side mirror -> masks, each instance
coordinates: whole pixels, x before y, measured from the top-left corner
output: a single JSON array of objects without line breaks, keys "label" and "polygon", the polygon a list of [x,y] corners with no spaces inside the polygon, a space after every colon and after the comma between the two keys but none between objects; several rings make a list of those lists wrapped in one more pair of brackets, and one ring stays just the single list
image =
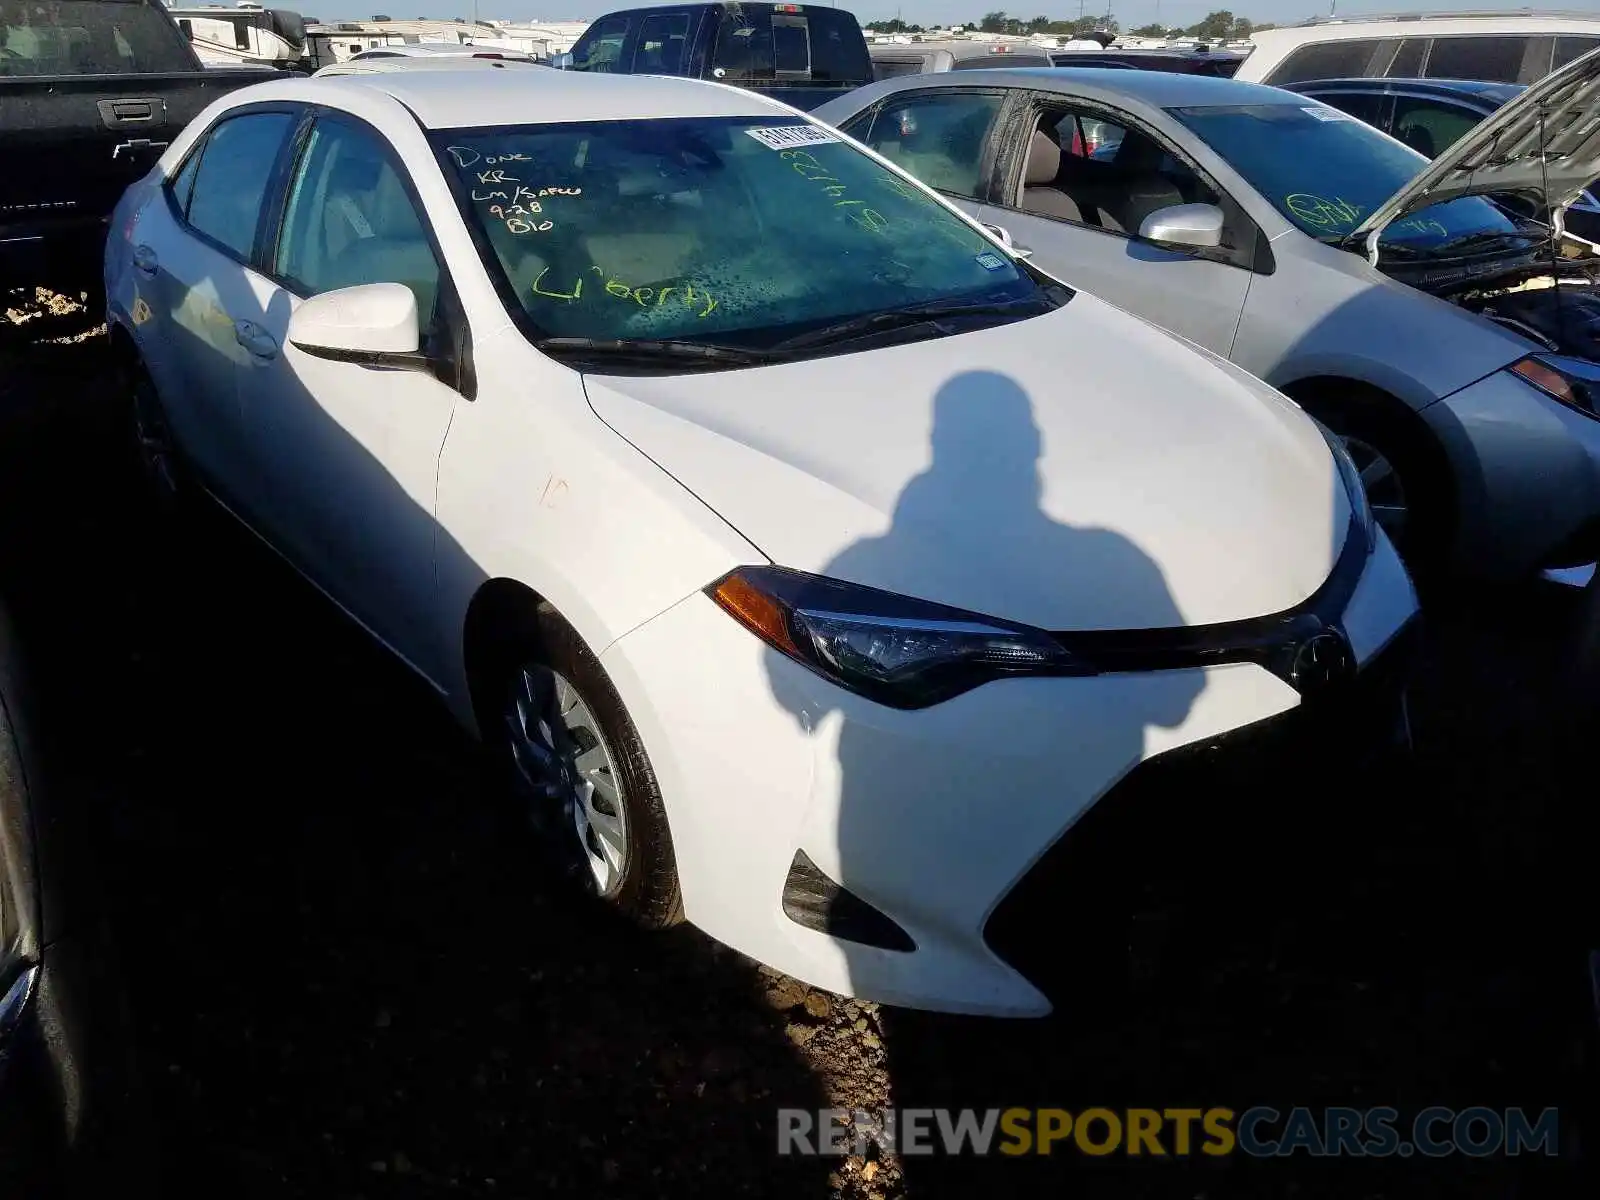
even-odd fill
[{"label": "side mirror", "polygon": [[550,66],[555,68],[564,70],[570,68],[573,62],[573,55],[569,52],[559,52],[552,55],[549,60]]},{"label": "side mirror", "polygon": [[1144,218],[1139,228],[1139,236],[1148,240],[1182,246],[1212,248],[1220,246],[1224,224],[1224,214],[1218,206],[1207,204],[1181,204],[1160,209]]},{"label": "side mirror", "polygon": [[999,225],[984,223],[983,227],[992,233],[1011,254],[1018,258],[1026,258],[1032,255],[1033,251],[1029,248],[1016,245],[1007,229]]},{"label": "side mirror", "polygon": [[333,361],[362,365],[422,369],[429,365],[426,357],[419,352],[420,330],[415,295],[409,287],[396,283],[372,283],[334,290],[308,298],[291,314],[287,340],[306,354]]}]

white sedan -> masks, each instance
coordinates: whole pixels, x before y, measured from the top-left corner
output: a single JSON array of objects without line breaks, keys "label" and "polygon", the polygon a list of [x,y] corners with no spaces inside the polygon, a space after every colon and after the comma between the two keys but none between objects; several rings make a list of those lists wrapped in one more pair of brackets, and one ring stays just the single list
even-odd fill
[{"label": "white sedan", "polygon": [[1038,272],[920,183],[799,113],[750,92],[689,80],[545,72],[437,71],[276,81],[230,94],[192,124],[116,211],[105,267],[112,336],[129,376],[140,446],[155,482],[216,498],[436,688],[460,721],[502,749],[511,786],[591,890],[648,926],[686,918],[725,943],[814,985],[889,1002],[1007,1016],[1049,1012],[1004,898],[1032,894],[1071,827],[1145,760],[1261,722],[1322,727],[1360,705],[1417,608],[1406,574],[1324,431],[1280,395],[1222,361]]}]

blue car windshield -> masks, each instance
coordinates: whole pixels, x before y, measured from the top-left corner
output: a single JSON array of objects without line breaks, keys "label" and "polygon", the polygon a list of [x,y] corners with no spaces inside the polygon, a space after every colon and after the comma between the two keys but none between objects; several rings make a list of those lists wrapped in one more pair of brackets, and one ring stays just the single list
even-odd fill
[{"label": "blue car windshield", "polygon": [[[1428,165],[1428,158],[1340,111],[1309,100],[1303,105],[1282,103],[1178,108],[1170,112],[1230,164],[1287,219],[1308,235],[1333,242],[1348,234]],[[1429,206],[1388,225],[1379,244],[1425,254],[1469,238],[1520,237],[1518,226],[1499,206],[1476,195]]]},{"label": "blue car windshield", "polygon": [[692,118],[628,120],[453,130],[436,135],[436,148],[488,264],[529,324],[542,335],[606,339],[707,339],[764,349],[808,327],[908,305],[1026,302],[1044,295],[1032,277],[936,198],[881,165],[845,137],[780,114],[766,119]]}]

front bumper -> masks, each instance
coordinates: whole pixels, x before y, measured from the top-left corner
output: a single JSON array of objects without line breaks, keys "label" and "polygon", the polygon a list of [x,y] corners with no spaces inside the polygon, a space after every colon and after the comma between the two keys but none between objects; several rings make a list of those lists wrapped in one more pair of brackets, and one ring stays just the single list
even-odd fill
[{"label": "front bumper", "polygon": [[[1145,760],[1201,743],[1300,707],[1300,695],[1281,679],[1253,663],[991,683],[926,710],[896,711],[840,690],[760,642],[699,593],[621,639],[601,656],[643,739],[665,799],[687,917],[717,940],[815,986],[893,1004],[1001,1016],[1039,1016],[1051,1010],[1046,996],[990,946],[985,927],[996,906],[1080,818]],[[784,914],[783,894],[797,855],[904,931],[915,949],[874,947],[805,927]],[[1345,612],[1343,624],[1358,664],[1368,664],[1416,614],[1415,594],[1392,548],[1380,537]]]},{"label": "front bumper", "polygon": [[1504,370],[1487,377],[1423,410],[1421,415],[1437,434],[1451,461],[1457,486],[1458,522],[1456,555],[1472,573],[1511,580],[1545,568],[1575,565],[1600,559],[1600,421],[1565,406]]},{"label": "front bumper", "polygon": [[[1387,754],[1410,748],[1404,689],[1421,629],[1415,619],[1366,665],[1350,687],[1205,743],[1194,744],[1145,760],[1114,787],[1078,825],[1057,841],[997,907],[984,927],[989,947],[1058,1005],[1102,986],[1127,971],[1127,927],[1146,884],[1159,884],[1171,857],[1203,853],[1207,841],[1241,838],[1271,842],[1281,830],[1284,804],[1304,804],[1308,787],[1335,788]],[[1213,799],[1226,801],[1221,812]]]}]

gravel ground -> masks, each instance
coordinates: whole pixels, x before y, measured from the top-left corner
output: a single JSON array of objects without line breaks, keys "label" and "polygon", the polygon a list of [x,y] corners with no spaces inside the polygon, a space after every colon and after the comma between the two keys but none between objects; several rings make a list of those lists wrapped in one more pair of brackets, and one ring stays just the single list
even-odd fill
[{"label": "gravel ground", "polygon": [[[1583,1132],[1593,1127],[1594,1045],[1572,916],[1592,884],[1568,889],[1575,801],[1594,792],[1560,774],[1551,678],[1571,601],[1554,589],[1491,597],[1433,621],[1414,690],[1415,766],[1334,793],[1319,762],[1228,794],[1194,795],[1100,832],[1102,855],[1141,880],[1125,986],[1044,1022],[989,1022],[881,1009],[805,990],[686,929],[646,938],[547,888],[531,869],[519,821],[495,804],[483,762],[425,689],[345,625],[316,595],[221,518],[200,512],[162,536],[136,499],[118,437],[122,418],[98,334],[31,347],[22,341],[72,326],[69,311],[0,339],[0,579],[33,655],[52,752],[102,832],[100,870],[121,945],[172,1193],[192,1185],[225,1196],[657,1196],[685,1189],[768,1196],[971,1196],[977,1189],[1070,1188],[1075,1195],[1525,1196],[1568,1190],[1584,1171]],[[1168,1162],[1057,1156],[1027,1161],[778,1158],[776,1108],[908,1106],[1349,1105],[1561,1106],[1563,1157],[1415,1162]],[[1089,909],[1061,912],[1055,931],[1065,955]]]}]

